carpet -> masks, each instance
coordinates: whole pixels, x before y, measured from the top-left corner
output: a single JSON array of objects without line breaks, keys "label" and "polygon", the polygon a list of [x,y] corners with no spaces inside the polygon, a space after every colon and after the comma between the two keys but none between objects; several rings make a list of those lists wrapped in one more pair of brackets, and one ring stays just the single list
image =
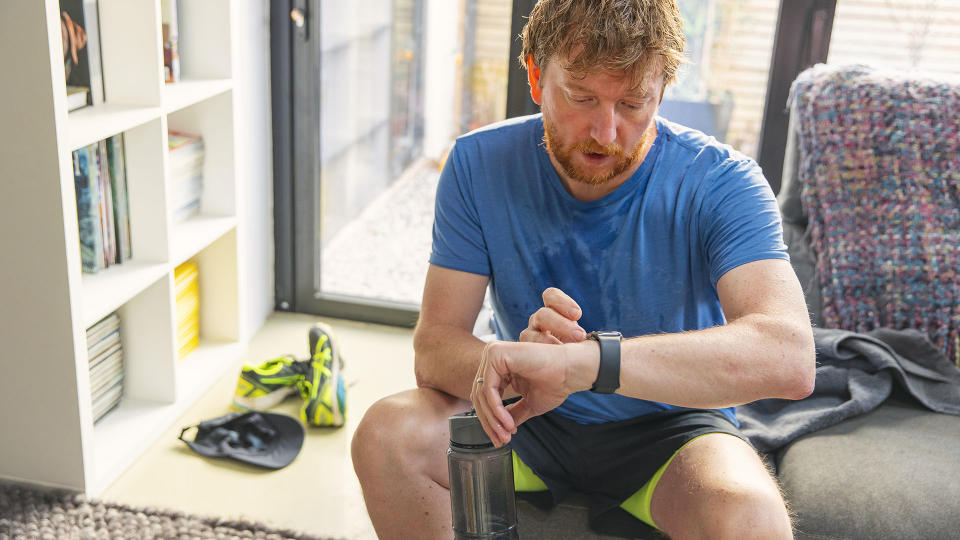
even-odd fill
[{"label": "carpet", "polygon": [[65,491],[35,489],[17,485],[0,484],[0,540],[29,539],[146,539],[222,539],[305,540],[319,538],[298,532],[273,528],[251,521],[189,515],[180,512],[150,508],[140,508],[88,499],[83,495]]}]

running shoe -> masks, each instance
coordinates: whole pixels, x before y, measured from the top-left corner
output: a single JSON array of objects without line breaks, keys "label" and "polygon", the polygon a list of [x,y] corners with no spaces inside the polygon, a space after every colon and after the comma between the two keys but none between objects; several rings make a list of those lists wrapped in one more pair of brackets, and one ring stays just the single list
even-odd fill
[{"label": "running shoe", "polygon": [[342,362],[331,328],[323,323],[317,323],[309,331],[310,368],[305,378],[297,383],[303,402],[301,409],[301,420],[308,425],[338,427],[343,426],[345,419],[345,385],[341,374]]},{"label": "running shoe", "polygon": [[245,410],[263,410],[277,405],[290,395],[296,393],[298,389],[297,384],[305,378],[310,369],[310,362],[306,360],[297,360],[292,356],[287,355],[271,359],[258,366],[244,366],[241,371],[233,401],[235,407]]}]

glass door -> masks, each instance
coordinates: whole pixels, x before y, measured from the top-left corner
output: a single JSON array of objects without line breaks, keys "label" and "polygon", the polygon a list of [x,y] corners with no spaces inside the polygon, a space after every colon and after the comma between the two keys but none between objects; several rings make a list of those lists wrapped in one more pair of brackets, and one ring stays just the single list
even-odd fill
[{"label": "glass door", "polygon": [[[293,36],[292,104],[288,112],[293,126],[291,208],[292,272],[285,274],[278,263],[278,305],[279,309],[411,326],[416,320],[431,248],[434,195],[443,161],[456,136],[505,117],[512,0],[455,0],[441,2],[420,0],[307,1],[304,22],[307,36],[299,43]],[[282,284],[286,278],[293,284],[285,300]],[[305,60],[298,64],[297,47],[306,49]],[[304,131],[316,131],[314,146]],[[313,94],[318,105],[309,103]]]}]

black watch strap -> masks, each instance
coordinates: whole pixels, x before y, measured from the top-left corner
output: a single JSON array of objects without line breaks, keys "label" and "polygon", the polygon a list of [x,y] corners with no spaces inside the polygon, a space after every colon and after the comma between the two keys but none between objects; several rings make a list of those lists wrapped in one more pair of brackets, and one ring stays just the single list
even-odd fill
[{"label": "black watch strap", "polygon": [[620,332],[612,331],[596,331],[588,334],[588,339],[595,339],[600,345],[600,364],[597,377],[591,389],[594,393],[609,394],[613,393],[620,387],[620,366],[621,362],[620,351],[622,336]]}]

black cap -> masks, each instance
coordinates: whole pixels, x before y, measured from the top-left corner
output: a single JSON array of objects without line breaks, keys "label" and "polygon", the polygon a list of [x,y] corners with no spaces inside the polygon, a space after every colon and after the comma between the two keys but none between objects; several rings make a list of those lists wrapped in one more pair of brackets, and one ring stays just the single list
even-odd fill
[{"label": "black cap", "polygon": [[475,411],[472,410],[467,412],[454,415],[449,417],[450,443],[456,446],[466,448],[484,448],[493,447],[493,443],[484,431]]},{"label": "black cap", "polygon": [[[195,451],[205,456],[214,457],[225,457],[270,469],[280,469],[292,462],[299,452],[304,441],[305,431],[299,421],[292,417],[274,413],[250,411],[232,413],[191,426],[183,428],[179,438]],[[184,438],[185,433],[192,428],[198,428],[193,442]]]}]

